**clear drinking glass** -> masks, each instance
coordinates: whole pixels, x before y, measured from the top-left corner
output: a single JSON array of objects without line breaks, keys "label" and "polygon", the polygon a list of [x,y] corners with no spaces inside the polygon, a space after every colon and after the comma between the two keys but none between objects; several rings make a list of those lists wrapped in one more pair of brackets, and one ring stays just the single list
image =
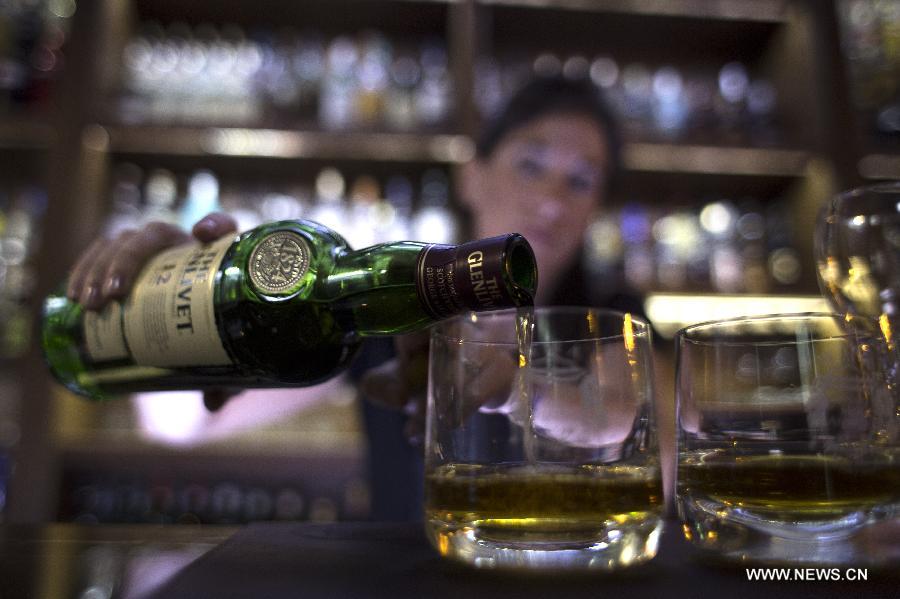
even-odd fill
[{"label": "clear drinking glass", "polygon": [[823,206],[816,223],[815,252],[818,279],[823,292],[838,312],[886,319],[900,324],[900,182],[876,184],[836,194]]},{"label": "clear drinking glass", "polygon": [[818,279],[821,290],[837,312],[865,316],[878,321],[885,341],[881,345],[888,383],[895,395],[900,395],[900,349],[895,340],[896,331],[900,330],[900,182],[883,182],[835,194],[825,203],[819,213],[816,224],[814,247]]},{"label": "clear drinking glass", "polygon": [[531,353],[517,342],[517,311],[469,314],[436,326],[431,339],[426,440],[426,532],[440,554],[480,568],[514,567],[543,570],[612,569],[649,560],[655,555],[664,506],[653,407],[652,359],[649,326],[631,315],[586,308],[547,308],[534,311]]},{"label": "clear drinking glass", "polygon": [[884,340],[876,322],[860,316],[829,314],[788,314],[741,318],[693,325],[679,331],[676,337],[676,386],[678,439],[677,502],[686,536],[697,546],[723,557],[766,562],[877,563],[880,556],[865,554],[865,529],[900,513],[900,411],[887,383],[879,346]]}]

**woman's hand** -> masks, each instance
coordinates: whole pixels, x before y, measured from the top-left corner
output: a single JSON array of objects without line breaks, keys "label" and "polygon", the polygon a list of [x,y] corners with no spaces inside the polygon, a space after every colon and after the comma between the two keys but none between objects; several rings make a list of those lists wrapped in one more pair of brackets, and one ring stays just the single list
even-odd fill
[{"label": "woman's hand", "polygon": [[[426,410],[430,334],[427,330],[395,337],[396,357],[366,373],[361,380],[362,395],[367,400],[387,408],[402,410],[408,415],[404,433],[412,443],[420,443],[423,439]],[[449,419],[467,418],[483,407],[491,409],[507,401],[517,368],[514,358],[508,351],[486,347],[479,355],[479,360],[471,365],[476,370],[460,398],[461,405]]]},{"label": "woman's hand", "polygon": [[[95,240],[76,262],[69,276],[67,297],[82,304],[87,310],[101,310],[110,300],[124,298],[128,294],[135,279],[147,261],[161,251],[190,241],[192,236],[177,226],[162,222],[152,222],[138,230],[125,231],[113,240],[103,238]],[[210,242],[236,230],[236,222],[229,215],[222,213],[211,213],[196,223],[192,229],[193,238],[203,242]]]},{"label": "woman's hand", "polygon": [[424,432],[425,406],[429,348],[429,334],[426,330],[395,337],[394,342],[396,357],[369,371],[362,377],[361,390],[364,399],[387,408],[402,410],[408,415],[404,433],[411,442],[420,443]]},{"label": "woman's hand", "polygon": [[[109,301],[123,298],[128,295],[136,278],[147,261],[159,252],[195,239],[205,243],[211,242],[225,235],[236,231],[237,225],[233,218],[223,213],[210,213],[194,225],[190,234],[175,225],[162,222],[152,222],[140,229],[125,231],[114,239],[96,239],[78,259],[70,274],[66,295],[70,300],[80,302],[87,310],[101,310]],[[226,389],[204,391],[204,405],[211,411],[219,410],[236,391]]]}]

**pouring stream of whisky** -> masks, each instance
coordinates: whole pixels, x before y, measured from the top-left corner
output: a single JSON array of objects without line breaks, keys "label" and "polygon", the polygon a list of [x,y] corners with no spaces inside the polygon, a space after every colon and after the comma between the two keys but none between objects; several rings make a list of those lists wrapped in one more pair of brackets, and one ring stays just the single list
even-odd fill
[{"label": "pouring stream of whisky", "polygon": [[532,357],[532,344],[534,329],[534,310],[533,306],[518,307],[516,322],[516,331],[519,375],[517,378],[520,409],[525,409],[523,423],[523,450],[528,466],[536,466],[536,441],[534,425],[533,387],[529,373]]}]

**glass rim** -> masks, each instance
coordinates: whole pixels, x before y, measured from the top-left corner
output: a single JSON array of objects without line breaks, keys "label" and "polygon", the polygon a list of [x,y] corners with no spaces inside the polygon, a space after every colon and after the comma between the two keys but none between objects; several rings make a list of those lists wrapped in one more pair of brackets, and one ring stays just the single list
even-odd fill
[{"label": "glass rim", "polygon": [[900,180],[885,180],[871,183],[836,192],[834,197],[842,199],[861,195],[868,192],[883,193],[893,192],[900,193]]},{"label": "glass rim", "polygon": [[[496,341],[460,338],[461,336],[443,332],[447,327],[452,326],[456,323],[476,318],[494,319],[518,314],[518,308],[507,309],[484,312],[468,311],[440,322],[431,328],[431,339],[439,338],[447,341],[469,345],[507,347],[516,348],[518,343],[515,339],[508,341]],[[538,306],[534,308],[535,317],[541,314],[553,313],[560,314],[587,314],[592,313],[609,318],[615,317],[624,323],[626,317],[630,316],[632,325],[636,330],[631,331],[635,338],[649,338],[651,329],[648,321],[643,317],[634,315],[633,313],[598,307],[565,305],[563,306]],[[558,344],[595,343],[599,341],[607,341],[625,338],[624,331],[616,334],[579,338],[548,340],[532,340],[532,345],[536,347]]]},{"label": "glass rim", "polygon": [[[689,343],[697,345],[712,345],[718,342],[714,339],[694,339],[689,336],[700,329],[718,327],[738,324],[743,322],[752,323],[768,321],[793,320],[804,320],[808,321],[819,320],[846,321],[858,320],[871,321],[868,318],[848,313],[844,314],[833,312],[797,312],[795,313],[776,313],[740,316],[723,319],[716,319],[695,323],[684,327],[675,332],[676,345],[679,346],[683,343]],[[815,340],[820,341],[828,339],[840,339],[849,337],[845,332],[841,334],[829,335]],[[759,342],[744,342],[731,340],[729,344],[736,345],[749,344],[758,346]]]}]

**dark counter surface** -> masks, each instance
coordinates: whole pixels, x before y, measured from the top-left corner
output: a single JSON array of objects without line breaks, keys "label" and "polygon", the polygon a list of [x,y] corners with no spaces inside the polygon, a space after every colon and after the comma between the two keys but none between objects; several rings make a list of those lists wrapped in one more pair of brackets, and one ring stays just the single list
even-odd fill
[{"label": "dark counter surface", "polygon": [[[745,566],[713,564],[702,559],[682,537],[677,521],[668,521],[658,557],[648,564],[611,574],[549,575],[479,571],[442,560],[428,544],[420,525],[365,523],[265,523],[236,528],[197,526],[106,526],[51,525],[42,527],[0,527],[0,599],[24,597],[106,599],[111,597],[166,599],[318,597],[514,597],[520,599],[534,597],[712,598],[723,599],[796,597],[900,597],[900,566],[864,569],[867,580],[749,581]],[[892,526],[889,539],[899,530]]]}]

